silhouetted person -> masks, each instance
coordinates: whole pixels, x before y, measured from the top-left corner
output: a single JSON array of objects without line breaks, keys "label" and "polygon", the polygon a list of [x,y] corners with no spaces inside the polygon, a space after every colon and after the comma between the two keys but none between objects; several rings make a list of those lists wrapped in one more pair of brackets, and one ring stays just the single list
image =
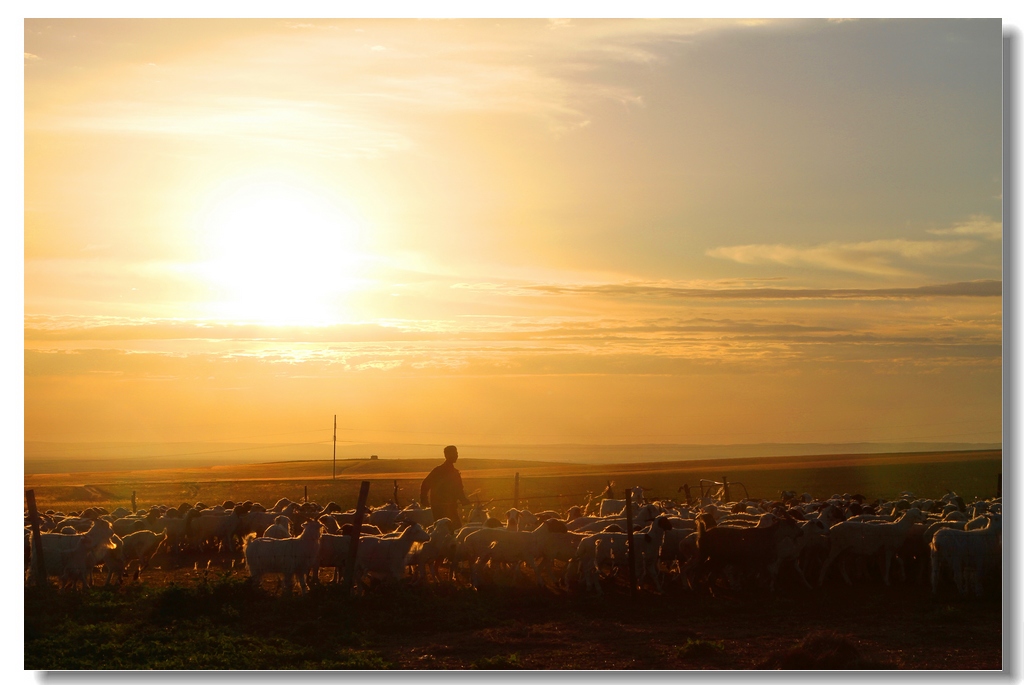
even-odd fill
[{"label": "silhouetted person", "polygon": [[434,521],[444,518],[449,518],[456,529],[462,526],[458,503],[466,504],[470,503],[464,492],[460,472],[454,467],[458,457],[457,449],[453,444],[444,448],[445,463],[433,469],[423,481],[420,494],[420,502],[422,506],[431,508]]}]

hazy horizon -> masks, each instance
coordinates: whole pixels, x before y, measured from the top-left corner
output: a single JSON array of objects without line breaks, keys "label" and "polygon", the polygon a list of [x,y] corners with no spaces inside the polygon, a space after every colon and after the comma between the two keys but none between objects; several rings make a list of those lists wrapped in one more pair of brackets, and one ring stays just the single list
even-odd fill
[{"label": "hazy horizon", "polygon": [[339,20],[25,19],[24,424],[25,447],[38,442],[236,443],[274,441],[322,444],[337,413],[339,443],[541,444],[713,444],[996,443],[1002,434],[1002,32],[996,20]]},{"label": "hazy horizon", "polygon": [[[594,464],[637,463],[733,458],[813,456],[1001,450],[1001,443],[758,443],[707,445],[685,444],[637,444],[603,445],[559,444],[533,445],[460,445],[460,464],[482,460]],[[331,464],[331,445],[257,445],[234,443],[52,443],[30,442],[26,444],[25,473],[142,470],[286,462],[320,461]],[[442,460],[442,446],[423,444],[338,444],[336,460],[341,461],[364,461],[374,454],[381,460]]]}]

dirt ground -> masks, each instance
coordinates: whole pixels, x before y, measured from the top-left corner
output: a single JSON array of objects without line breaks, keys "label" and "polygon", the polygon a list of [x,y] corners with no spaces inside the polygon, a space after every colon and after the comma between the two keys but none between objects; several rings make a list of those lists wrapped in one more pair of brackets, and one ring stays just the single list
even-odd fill
[{"label": "dirt ground", "polygon": [[[841,581],[808,591],[794,583],[783,583],[774,598],[758,593],[715,597],[691,592],[678,580],[669,579],[662,595],[646,589],[631,599],[624,584],[608,578],[603,596],[538,589],[530,584],[485,587],[478,591],[453,585],[404,587],[400,596],[377,595],[383,606],[404,606],[427,594],[436,617],[418,617],[393,628],[378,622],[366,627],[364,644],[397,669],[763,669],[786,668],[845,669],[1001,669],[1001,607],[999,599],[975,600],[944,594],[932,599],[926,585],[896,582],[890,589],[875,581],[847,588]],[[217,578],[247,578],[241,563],[219,558],[206,567],[156,568],[146,572],[144,582],[149,586],[192,585]],[[263,587],[271,595],[280,594],[276,578],[264,578]],[[331,580],[326,568],[321,575],[322,583]]]}]

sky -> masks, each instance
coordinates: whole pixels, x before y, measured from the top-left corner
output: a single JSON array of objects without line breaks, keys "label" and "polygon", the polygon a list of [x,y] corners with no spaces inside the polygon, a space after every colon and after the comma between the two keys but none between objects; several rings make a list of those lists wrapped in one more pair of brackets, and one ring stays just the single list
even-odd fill
[{"label": "sky", "polygon": [[24,23],[24,440],[86,442],[276,441],[327,429],[337,413],[340,441],[487,444],[1001,441],[1002,325],[1001,27],[999,20],[29,20]]}]

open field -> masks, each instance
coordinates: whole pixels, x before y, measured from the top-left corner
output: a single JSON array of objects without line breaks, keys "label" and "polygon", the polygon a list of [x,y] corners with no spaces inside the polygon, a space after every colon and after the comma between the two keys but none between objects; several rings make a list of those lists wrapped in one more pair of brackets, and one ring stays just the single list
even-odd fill
[{"label": "open field", "polygon": [[[462,458],[458,461],[467,493],[478,492],[482,502],[492,500],[495,508],[512,505],[514,474],[520,473],[520,499],[534,509],[563,508],[583,502],[586,492],[600,493],[610,479],[618,490],[635,485],[646,487],[648,497],[683,498],[678,487],[687,482],[696,494],[700,478],[742,483],[752,498],[776,498],[782,490],[793,490],[827,498],[831,493],[858,492],[869,498],[894,496],[907,488],[919,496],[939,496],[952,489],[966,498],[994,496],[1001,467],[1001,450],[748,458],[599,465]],[[332,500],[346,507],[354,506],[360,480],[371,480],[370,505],[380,505],[393,496],[393,482],[398,480],[400,504],[418,497],[420,481],[441,459],[363,460],[337,461],[338,479],[331,481],[331,462],[307,461],[140,471],[33,474],[25,475],[25,487],[34,489],[40,509],[78,509],[93,505],[128,505],[135,490],[138,506],[203,501],[209,505],[227,500],[272,502],[283,496],[298,501],[307,488],[310,499],[324,504]],[[741,496],[744,490],[738,485],[733,497]]]},{"label": "open field", "polygon": [[[604,597],[539,590],[530,583],[480,589],[459,585],[378,588],[363,596],[348,598],[335,586],[314,586],[308,596],[281,596],[269,577],[261,590],[250,587],[237,556],[216,555],[207,567],[158,558],[142,582],[84,592],[43,593],[34,587],[25,590],[25,669],[343,669],[347,668],[712,669],[806,668],[1001,669],[1001,599],[964,600],[946,593],[932,599],[925,584],[898,581],[889,589],[878,580],[849,588],[837,578],[814,590],[805,590],[791,578],[781,578],[776,597],[741,595],[715,598],[688,590],[678,578],[668,580],[663,595],[644,590],[631,600],[622,579],[609,579]],[[511,505],[513,475],[519,473],[522,498],[534,509],[565,507],[614,479],[617,489],[636,483],[653,489],[653,496],[676,497],[677,486],[704,478],[742,482],[752,497],[772,497],[785,488],[826,496],[834,492],[860,492],[869,497],[891,496],[906,488],[928,497],[953,489],[968,498],[994,496],[1002,455],[997,451],[774,458],[600,466],[459,459],[468,492],[476,489],[499,510]],[[323,480],[324,462],[287,462],[246,466],[112,473],[25,475],[42,509],[127,504],[134,489],[139,504],[254,499],[269,504],[284,495],[297,500],[308,486],[310,500],[353,505],[360,480],[371,479],[370,503],[379,504],[391,496],[397,479],[403,504],[418,491],[419,481],[439,460],[339,461],[339,480]]]}]

